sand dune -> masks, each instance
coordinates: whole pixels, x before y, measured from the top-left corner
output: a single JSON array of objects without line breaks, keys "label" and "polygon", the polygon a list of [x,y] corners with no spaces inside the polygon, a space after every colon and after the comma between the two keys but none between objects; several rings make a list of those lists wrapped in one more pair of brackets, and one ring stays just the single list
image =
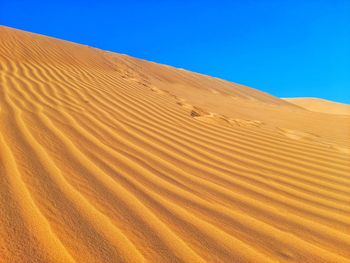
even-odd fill
[{"label": "sand dune", "polygon": [[286,98],[284,100],[314,112],[318,112],[332,114],[346,115],[350,115],[350,105],[335,102],[317,98]]},{"label": "sand dune", "polygon": [[8,28],[0,27],[0,259],[0,263],[31,262],[191,262],[350,262],[350,117],[312,112],[263,92],[218,79],[85,46]]}]

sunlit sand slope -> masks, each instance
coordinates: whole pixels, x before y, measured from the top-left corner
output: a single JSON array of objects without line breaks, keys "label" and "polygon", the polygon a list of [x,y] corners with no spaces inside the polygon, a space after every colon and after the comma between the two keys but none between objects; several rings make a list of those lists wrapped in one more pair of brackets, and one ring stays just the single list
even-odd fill
[{"label": "sunlit sand slope", "polygon": [[84,46],[8,28],[0,27],[0,263],[59,262],[63,263],[110,262],[317,262],[350,262],[350,170],[349,117],[311,112],[262,92],[221,80]]},{"label": "sunlit sand slope", "polygon": [[335,102],[317,98],[286,98],[284,100],[304,108],[309,110],[312,111],[324,113],[335,114],[346,115],[350,115],[350,105]]}]

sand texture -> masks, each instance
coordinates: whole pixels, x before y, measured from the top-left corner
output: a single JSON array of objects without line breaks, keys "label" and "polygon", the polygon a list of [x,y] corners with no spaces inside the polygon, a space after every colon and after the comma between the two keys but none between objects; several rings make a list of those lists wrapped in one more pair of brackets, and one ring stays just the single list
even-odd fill
[{"label": "sand texture", "polygon": [[311,111],[325,113],[331,114],[346,115],[350,115],[350,105],[335,102],[322,99],[314,98],[285,98],[284,100],[309,110]]},{"label": "sand texture", "polygon": [[190,263],[209,262],[350,262],[350,116],[313,112],[257,90],[215,78],[118,54],[5,27],[0,27],[0,263],[41,263],[186,262]]}]

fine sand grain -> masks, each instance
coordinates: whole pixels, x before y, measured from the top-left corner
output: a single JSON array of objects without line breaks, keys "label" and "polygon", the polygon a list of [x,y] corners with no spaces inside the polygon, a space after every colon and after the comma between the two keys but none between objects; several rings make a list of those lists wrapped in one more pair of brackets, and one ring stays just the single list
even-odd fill
[{"label": "fine sand grain", "polygon": [[326,100],[317,98],[286,98],[283,100],[285,100],[289,102],[302,107],[311,111],[325,113],[331,114],[346,115],[350,115],[350,105],[345,104]]},{"label": "fine sand grain", "polygon": [[257,90],[211,77],[85,46],[4,27],[0,27],[0,263],[43,263],[182,262],[194,263],[201,262],[350,262],[350,116],[313,112]]}]

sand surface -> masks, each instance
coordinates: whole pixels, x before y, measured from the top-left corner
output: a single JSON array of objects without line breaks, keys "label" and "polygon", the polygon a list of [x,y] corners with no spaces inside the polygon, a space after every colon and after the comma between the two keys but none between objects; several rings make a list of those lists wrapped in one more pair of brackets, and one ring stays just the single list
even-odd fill
[{"label": "sand surface", "polygon": [[0,27],[0,263],[59,262],[63,263],[112,262],[191,262],[350,262],[350,116],[313,112],[257,90],[218,79],[85,46],[8,28]]},{"label": "sand surface", "polygon": [[346,115],[350,115],[350,105],[331,101],[317,98],[285,98],[284,100],[309,110],[311,111],[324,113],[333,114]]}]

